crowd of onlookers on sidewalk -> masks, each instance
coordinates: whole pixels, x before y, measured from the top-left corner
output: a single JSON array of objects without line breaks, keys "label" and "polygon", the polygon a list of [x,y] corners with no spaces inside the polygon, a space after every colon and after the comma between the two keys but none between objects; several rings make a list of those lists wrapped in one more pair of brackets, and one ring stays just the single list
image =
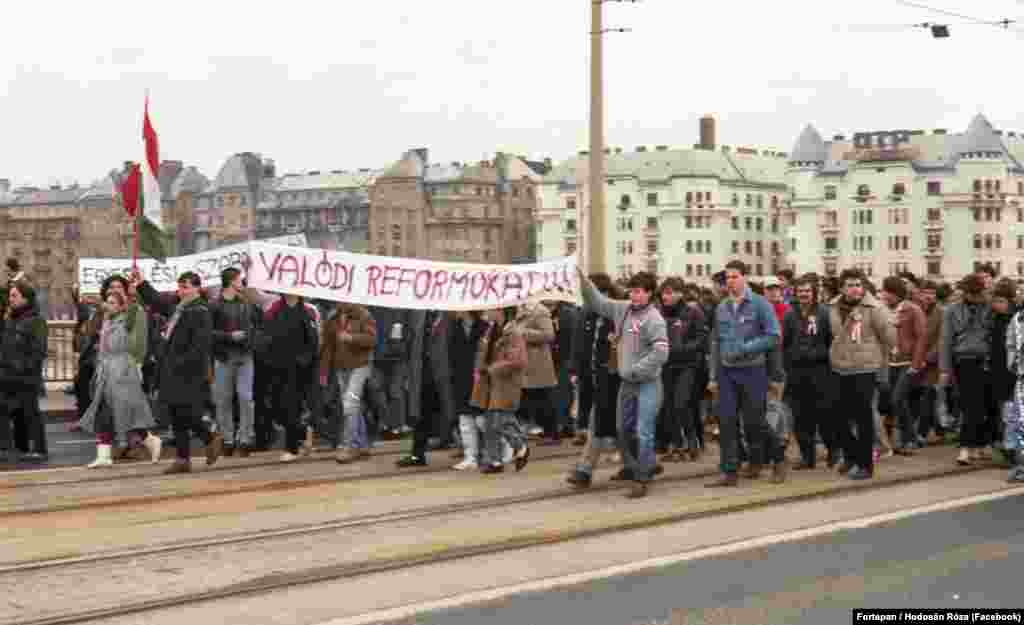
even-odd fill
[{"label": "crowd of onlookers on sidewalk", "polygon": [[[208,465],[228,456],[268,450],[283,437],[281,462],[293,462],[328,444],[341,464],[365,460],[376,441],[411,437],[411,449],[397,461],[401,467],[426,466],[429,449],[452,449],[456,469],[495,473],[527,466],[531,447],[572,443],[583,448],[567,479],[574,487],[587,487],[604,452],[623,465],[614,479],[633,481],[632,497],[644,496],[663,463],[697,461],[709,435],[719,439],[721,476],[708,487],[730,487],[768,472],[771,482],[786,482],[789,470],[811,470],[821,463],[855,480],[872,479],[879,459],[912,454],[926,445],[958,440],[956,462],[968,466],[1001,453],[1012,467],[1010,480],[1024,480],[1016,464],[1024,433],[1021,352],[1024,328],[1017,285],[987,267],[952,286],[901,274],[874,284],[860,270],[846,270],[836,277],[776,275],[754,284],[742,262],[732,261],[717,275],[712,289],[642,272],[616,284],[606,275],[580,276],[582,307],[563,302],[529,302],[513,308],[463,312],[409,310],[307,300],[249,290],[239,267],[223,271],[219,288],[202,289],[198,274],[181,274],[174,294],[156,292],[138,273],[107,278],[96,301],[81,300],[74,344],[79,360],[74,390],[79,416],[76,427],[97,435],[96,468],[141,455],[157,461],[165,444],[175,446],[176,458],[167,473],[190,472],[192,435],[202,438]],[[44,460],[48,451],[39,400],[48,336],[30,281],[12,258],[0,297],[0,446],[27,459]],[[785,457],[791,441],[796,460]]]}]

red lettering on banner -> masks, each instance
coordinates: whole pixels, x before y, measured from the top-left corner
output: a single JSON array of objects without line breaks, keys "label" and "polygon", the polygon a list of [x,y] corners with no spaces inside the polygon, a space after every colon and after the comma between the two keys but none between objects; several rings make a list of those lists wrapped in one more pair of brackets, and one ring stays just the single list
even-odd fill
[{"label": "red lettering on banner", "polygon": [[517,272],[511,272],[504,275],[504,288],[500,299],[505,299],[508,295],[510,291],[515,290],[517,293],[516,299],[522,298],[523,283],[522,276]]},{"label": "red lettering on banner", "polygon": [[326,249],[323,254],[323,258],[316,265],[314,273],[314,278],[318,287],[323,288],[330,288],[332,284],[332,280],[333,276],[332,267],[327,255]]},{"label": "red lettering on banner", "polygon": [[289,273],[293,275],[290,286],[297,286],[299,281],[299,267],[297,259],[291,255],[285,255],[281,260],[278,270],[278,283],[280,284],[284,282],[284,277],[285,273]]},{"label": "red lettering on banner", "polygon": [[[416,274],[416,270],[411,268],[402,268],[399,275],[398,280],[398,290],[400,294],[402,291],[402,287],[404,284],[413,285],[413,279]],[[405,278],[407,274],[410,274],[409,278]]]},{"label": "red lettering on banner", "polygon": [[472,274],[470,281],[470,294],[473,299],[479,300],[486,290],[486,278],[480,271]]},{"label": "red lettering on banner", "polygon": [[493,294],[495,301],[501,301],[501,295],[498,291],[496,284],[500,276],[501,275],[495,272],[491,272],[490,274],[485,276],[485,301],[490,299],[490,295]]},{"label": "red lettering on banner", "polygon": [[459,285],[462,285],[462,293],[459,299],[464,302],[470,282],[468,273],[463,272],[452,272],[450,275],[450,280],[448,293],[451,298],[451,290]]},{"label": "red lettering on banner", "polygon": [[[433,273],[428,269],[420,269],[416,274],[413,285],[414,296],[418,299],[426,299],[430,294],[431,288],[433,281]],[[423,288],[421,289],[421,284]]]},{"label": "red lettering on banner", "polygon": [[433,286],[430,299],[435,300],[443,298],[443,291],[449,280],[449,274],[447,270],[438,270],[433,276]]},{"label": "red lettering on banner", "polygon": [[352,293],[352,287],[354,280],[354,266],[346,266],[340,263],[333,263],[333,281],[330,286],[334,290],[341,290],[347,286],[348,293]]},{"label": "red lettering on banner", "polygon": [[397,283],[397,277],[393,274],[399,270],[399,266],[390,265],[386,265],[384,269],[382,282],[381,283],[381,295],[397,295],[397,290],[393,290],[389,291],[387,286],[389,282]]},{"label": "red lettering on banner", "polygon": [[374,265],[366,267],[368,284],[367,287],[367,295],[378,296],[378,287],[377,283],[381,276],[382,272],[381,267]]},{"label": "red lettering on banner", "polygon": [[275,254],[272,263],[268,266],[264,253],[259,251],[259,257],[262,265],[267,274],[268,281],[274,280],[276,271],[278,267],[281,258],[280,254]]},{"label": "red lettering on banner", "polygon": [[307,278],[308,256],[302,256],[301,272],[300,285],[303,287],[315,288],[315,285],[310,281]]}]

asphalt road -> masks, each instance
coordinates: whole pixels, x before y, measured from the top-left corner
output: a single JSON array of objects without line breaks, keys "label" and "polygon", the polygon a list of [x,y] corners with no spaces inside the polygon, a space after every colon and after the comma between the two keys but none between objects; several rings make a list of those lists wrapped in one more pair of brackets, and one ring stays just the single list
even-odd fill
[{"label": "asphalt road", "polygon": [[850,622],[853,608],[1024,608],[1020,571],[1024,553],[1024,497],[1011,497],[961,509],[917,516],[868,528],[843,531],[800,542],[785,543],[716,559],[695,561],[560,589],[514,596],[494,603],[423,614],[402,622],[420,625],[661,625],[761,625],[772,623],[815,625]]}]

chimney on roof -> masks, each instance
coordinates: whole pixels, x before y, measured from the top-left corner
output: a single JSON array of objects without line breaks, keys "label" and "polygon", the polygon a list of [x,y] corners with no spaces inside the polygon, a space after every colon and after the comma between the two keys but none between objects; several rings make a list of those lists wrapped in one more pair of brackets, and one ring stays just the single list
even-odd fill
[{"label": "chimney on roof", "polygon": [[318,170],[312,170],[314,171],[310,171],[306,174],[309,176],[317,176],[321,174],[322,173]]},{"label": "chimney on roof", "polygon": [[716,150],[716,120],[712,115],[708,114],[701,118],[699,124],[699,145],[702,150]]},{"label": "chimney on roof", "polygon": [[428,148],[418,148],[410,151],[419,156],[424,165],[429,165],[429,152]]},{"label": "chimney on roof", "polygon": [[656,147],[656,151],[662,152],[667,151],[668,151],[669,147],[670,146],[664,145],[659,145],[657,146]]},{"label": "chimney on roof", "polygon": [[647,150],[646,146],[640,146],[636,147],[636,152],[640,153],[644,152],[648,151]]},{"label": "chimney on roof", "polygon": [[262,160],[263,177],[264,179],[273,178],[276,176],[276,169],[275,160],[268,158]]}]

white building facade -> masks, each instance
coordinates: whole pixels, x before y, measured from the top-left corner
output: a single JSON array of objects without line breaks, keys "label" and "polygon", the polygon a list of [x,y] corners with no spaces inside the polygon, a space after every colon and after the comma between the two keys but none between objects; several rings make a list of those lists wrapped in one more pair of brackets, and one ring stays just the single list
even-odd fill
[{"label": "white building facade", "polygon": [[[957,280],[984,263],[992,263],[1004,275],[1024,280],[1024,133],[998,131],[980,114],[961,132],[906,130],[863,132],[826,141],[812,125],[803,130],[790,154],[713,146],[702,137],[700,149],[674,150],[662,146],[625,153],[615,148],[607,155],[605,245],[611,275],[618,278],[643,270],[703,283],[733,258],[747,262],[755,279],[783,268],[832,276],[849,267],[859,267],[873,279],[906,271],[940,280]],[[554,167],[541,183],[538,219],[538,259],[579,253],[585,267],[587,220],[587,155],[583,153]]]},{"label": "white building facade", "polygon": [[[729,260],[737,257],[750,264],[754,275],[764,275],[788,265],[785,258],[784,224],[788,217],[785,155],[744,149],[697,149],[675,150],[662,145],[651,149],[643,147],[627,153],[615,149],[607,157],[605,234],[609,273],[620,278],[644,270],[663,275],[678,275],[695,282],[705,282]],[[585,251],[588,222],[587,154],[557,165],[540,184],[538,258],[552,258]],[[581,254],[582,266],[587,266],[586,254]]]}]

